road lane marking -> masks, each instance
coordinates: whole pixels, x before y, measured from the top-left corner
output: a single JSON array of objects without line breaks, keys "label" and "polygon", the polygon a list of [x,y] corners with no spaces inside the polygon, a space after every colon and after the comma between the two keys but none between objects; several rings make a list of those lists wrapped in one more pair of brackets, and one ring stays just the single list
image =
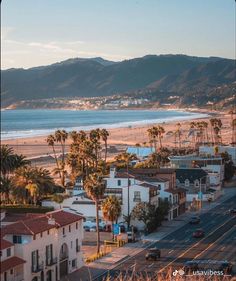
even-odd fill
[{"label": "road lane marking", "polygon": [[175,240],[176,239],[172,239],[171,241],[170,239],[170,242],[174,242]]},{"label": "road lane marking", "polygon": [[175,250],[172,250],[167,253],[171,253]]},{"label": "road lane marking", "polygon": [[149,267],[149,268],[153,266],[155,264],[153,263],[147,267]]},{"label": "road lane marking", "polygon": [[225,246],[224,246],[220,249],[223,250],[225,249]]},{"label": "road lane marking", "polygon": [[[182,257],[188,252],[196,246],[200,244],[200,242],[217,231],[220,228],[232,220],[232,218],[229,219],[224,223],[217,228],[207,235],[208,236],[201,239],[196,243],[191,246],[190,248],[185,251],[180,255],[172,261],[169,263],[158,272],[161,273],[163,271],[177,260]],[[218,239],[214,242],[215,243]],[[221,235],[220,239],[222,237]]]}]

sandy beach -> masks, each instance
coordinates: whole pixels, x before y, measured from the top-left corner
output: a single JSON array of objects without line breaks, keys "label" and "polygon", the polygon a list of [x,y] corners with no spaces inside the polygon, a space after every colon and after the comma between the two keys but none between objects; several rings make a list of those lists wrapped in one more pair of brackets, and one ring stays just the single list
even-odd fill
[{"label": "sandy beach", "polygon": [[[41,136],[39,137],[34,137],[24,138],[12,140],[3,140],[1,144],[7,144],[10,146],[12,146],[17,153],[21,153],[27,157],[33,159],[37,160],[37,164],[50,168],[52,164],[54,167],[54,160],[50,157],[52,154],[51,148],[47,146],[46,139],[47,136]],[[124,150],[127,145],[134,145],[138,143],[142,145],[148,144],[148,140],[147,129],[153,126],[153,125],[140,126],[124,128],[109,129],[109,133],[108,146],[114,149],[113,145],[120,151]],[[223,124],[222,129],[222,134],[223,142],[227,144],[231,143],[231,131],[230,127],[231,117],[229,114],[222,112],[224,113],[219,113],[214,117],[220,118]],[[176,131],[176,125],[179,121],[172,121],[174,122],[161,123],[165,130],[165,134],[163,138],[163,145],[167,147],[174,147],[174,136],[170,132]],[[191,144],[191,140],[188,139],[188,135],[190,126],[190,122],[194,120],[181,121],[182,140],[183,142],[182,147],[189,147]],[[209,116],[208,118],[198,119],[194,119],[195,121],[199,121],[203,120],[208,121],[213,117]],[[56,151],[60,154],[60,145],[56,146]],[[117,153],[116,150],[114,152],[109,154],[110,158],[112,157],[114,153]],[[67,149],[69,149],[70,139],[67,142]]]}]

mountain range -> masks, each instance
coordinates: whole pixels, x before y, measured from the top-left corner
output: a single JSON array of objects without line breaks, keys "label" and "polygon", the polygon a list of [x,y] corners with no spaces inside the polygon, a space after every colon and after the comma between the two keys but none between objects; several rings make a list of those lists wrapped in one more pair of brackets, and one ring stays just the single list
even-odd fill
[{"label": "mountain range", "polygon": [[137,93],[138,90],[141,93],[151,92],[156,93],[162,92],[162,100],[172,95],[178,95],[181,99],[181,105],[203,105],[209,102],[227,103],[228,98],[231,102],[236,103],[236,79],[235,60],[213,57],[206,58],[181,55],[148,55],[143,57],[117,62],[109,61],[99,57],[87,59],[80,58],[70,59],[47,66],[43,66],[26,69],[14,69],[2,70],[1,74],[2,86],[1,97],[2,107],[10,106],[26,100],[32,100],[36,102],[41,99],[56,98],[83,97],[92,97],[107,96]]}]

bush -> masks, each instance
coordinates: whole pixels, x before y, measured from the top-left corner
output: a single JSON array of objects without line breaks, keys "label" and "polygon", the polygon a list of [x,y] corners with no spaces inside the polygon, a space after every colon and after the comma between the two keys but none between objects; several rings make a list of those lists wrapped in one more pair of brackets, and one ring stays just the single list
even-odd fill
[{"label": "bush", "polygon": [[54,208],[52,207],[43,207],[39,206],[25,205],[2,205],[0,209],[6,210],[9,213],[44,213],[49,212],[54,210]]}]

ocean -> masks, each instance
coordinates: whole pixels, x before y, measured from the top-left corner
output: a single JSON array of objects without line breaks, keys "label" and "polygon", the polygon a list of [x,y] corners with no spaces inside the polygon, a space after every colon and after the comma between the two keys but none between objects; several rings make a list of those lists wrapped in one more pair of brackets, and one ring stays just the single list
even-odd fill
[{"label": "ocean", "polygon": [[1,139],[3,140],[47,135],[58,129],[64,129],[68,131],[77,130],[89,130],[95,128],[120,128],[125,127],[140,126],[149,124],[160,123],[171,121],[178,121],[206,117],[208,114],[169,110],[109,110],[87,111],[55,110],[30,110],[5,110],[1,111]]}]

